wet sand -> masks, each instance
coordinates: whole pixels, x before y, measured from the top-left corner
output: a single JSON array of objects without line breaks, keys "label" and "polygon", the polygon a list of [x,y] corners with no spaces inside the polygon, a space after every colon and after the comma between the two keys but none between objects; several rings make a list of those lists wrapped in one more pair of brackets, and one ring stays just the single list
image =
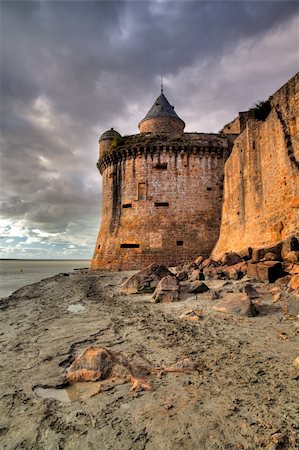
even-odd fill
[{"label": "wet sand", "polygon": [[[4,449],[93,449],[107,450],[246,449],[297,449],[299,445],[298,436],[299,375],[292,363],[299,351],[297,318],[286,315],[284,297],[274,303],[270,290],[274,285],[255,284],[261,295],[256,301],[259,313],[256,317],[244,318],[227,315],[211,310],[216,302],[211,291],[175,303],[155,304],[150,302],[151,295],[119,295],[119,284],[128,273],[77,273],[70,276],[58,275],[18,290],[0,303],[1,323],[0,446]],[[65,385],[65,370],[79,353],[90,345],[97,345],[121,352],[132,361],[144,361],[153,368],[169,367],[183,358],[189,358],[197,368],[192,372],[168,373],[160,377],[151,375],[152,391],[130,391],[130,383],[105,385],[100,393],[82,401],[66,401],[39,398],[38,389],[56,389]],[[209,287],[222,292],[223,297],[227,289],[239,289],[243,280],[223,286],[223,281],[207,282]],[[189,308],[202,310],[202,318],[197,321],[185,321],[179,317]]]}]

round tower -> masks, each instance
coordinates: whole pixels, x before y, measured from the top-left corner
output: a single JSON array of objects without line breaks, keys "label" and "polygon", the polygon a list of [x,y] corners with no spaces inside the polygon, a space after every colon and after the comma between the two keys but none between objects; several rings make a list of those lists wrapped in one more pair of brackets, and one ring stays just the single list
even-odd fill
[{"label": "round tower", "polygon": [[162,92],[156,103],[139,125],[141,134],[126,136],[125,140],[114,130],[104,133],[100,140],[100,157],[97,165],[103,179],[102,196],[102,221],[90,270],[132,270],[139,269],[151,263],[158,263],[171,266],[201,255],[209,255],[219,236],[221,215],[224,163],[229,154],[231,144],[226,135],[191,133],[183,133],[184,123],[175,113]]},{"label": "round tower", "polygon": [[141,134],[155,133],[158,134],[162,133],[173,134],[182,134],[184,130],[185,124],[177,115],[172,105],[168,102],[161,89],[161,93],[147,114],[140,122],[138,126]]},{"label": "round tower", "polygon": [[99,159],[100,159],[109,153],[111,149],[111,147],[114,142],[115,146],[119,141],[121,139],[121,135],[115,130],[112,127],[111,129],[107,131],[102,134],[99,140]]}]

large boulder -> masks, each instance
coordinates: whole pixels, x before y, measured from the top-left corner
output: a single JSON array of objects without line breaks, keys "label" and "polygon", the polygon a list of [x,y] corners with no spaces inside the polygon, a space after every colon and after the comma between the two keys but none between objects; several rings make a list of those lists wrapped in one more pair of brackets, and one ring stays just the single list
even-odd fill
[{"label": "large boulder", "polygon": [[282,277],[287,274],[283,270],[281,262],[275,261],[263,261],[265,262],[252,263],[248,263],[247,268],[247,277],[260,281],[274,283],[277,279]]},{"label": "large boulder", "polygon": [[222,265],[228,266],[232,266],[237,264],[243,261],[241,257],[237,253],[233,252],[229,252],[224,254],[221,260]]},{"label": "large boulder", "polygon": [[243,261],[233,265],[231,265],[224,267],[221,268],[222,272],[226,277],[230,279],[239,280],[245,276],[247,272],[247,263]]},{"label": "large boulder", "polygon": [[274,246],[257,249],[253,249],[252,252],[252,262],[256,262],[264,260],[275,261],[280,261],[281,259],[282,243],[280,242]]},{"label": "large boulder", "polygon": [[172,302],[178,300],[179,300],[179,283],[176,277],[169,275],[160,280],[154,292],[152,297],[155,303],[163,302],[166,303]]},{"label": "large boulder", "polygon": [[216,311],[243,317],[248,317],[256,315],[256,310],[250,299],[246,293],[236,292],[238,293],[227,293],[224,298],[219,301],[212,309]]},{"label": "large boulder", "polygon": [[209,291],[209,289],[207,285],[201,281],[197,280],[192,282],[187,286],[187,288],[186,289],[188,293],[196,294],[203,293]]},{"label": "large boulder", "polygon": [[132,276],[126,281],[124,283],[121,288],[121,293],[127,295],[141,293],[152,293],[156,288],[158,284],[161,279],[167,276],[173,276],[171,272],[163,265],[151,264],[151,265],[140,271]]}]

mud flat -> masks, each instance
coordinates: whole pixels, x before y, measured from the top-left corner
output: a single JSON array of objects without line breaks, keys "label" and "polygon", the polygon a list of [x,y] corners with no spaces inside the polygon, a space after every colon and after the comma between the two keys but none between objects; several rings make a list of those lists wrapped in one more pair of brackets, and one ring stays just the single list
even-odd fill
[{"label": "mud flat", "polygon": [[[214,292],[223,297],[231,290],[237,290],[247,281],[206,281],[211,290],[173,303],[153,304],[150,295],[120,295],[119,284],[128,273],[88,273],[79,271],[68,276],[61,274],[21,289],[0,302],[1,316],[1,387],[0,444],[2,449],[81,449],[120,450],[233,449],[298,449],[298,411],[299,375],[293,362],[298,355],[298,318],[287,315],[285,296],[273,298],[273,285],[254,284],[260,295],[254,302],[258,311],[256,317],[239,317],[212,310],[216,302]],[[123,353],[129,360],[142,362],[154,368],[170,367],[183,359],[191,360],[196,370],[150,375],[152,390],[131,390],[130,382],[106,383],[98,394],[97,385],[88,382],[88,395],[82,386],[66,386],[65,372],[76,356],[89,346],[99,346]],[[200,311],[198,320],[185,320],[180,316],[190,309]]]}]

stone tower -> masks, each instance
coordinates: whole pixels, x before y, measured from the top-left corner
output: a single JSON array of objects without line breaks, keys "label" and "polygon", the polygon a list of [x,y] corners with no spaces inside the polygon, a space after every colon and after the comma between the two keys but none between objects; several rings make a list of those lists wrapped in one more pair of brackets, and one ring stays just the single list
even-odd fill
[{"label": "stone tower", "polygon": [[153,262],[165,264],[171,266],[202,254],[208,255],[216,243],[219,233],[221,215],[224,163],[229,155],[231,144],[228,136],[218,134],[184,133],[185,123],[178,116],[162,92],[139,125],[140,134],[121,137],[119,133],[112,129],[104,133],[99,139],[99,160],[97,166],[103,178],[102,207],[102,221],[91,265],[91,270],[128,270],[139,269]]}]

